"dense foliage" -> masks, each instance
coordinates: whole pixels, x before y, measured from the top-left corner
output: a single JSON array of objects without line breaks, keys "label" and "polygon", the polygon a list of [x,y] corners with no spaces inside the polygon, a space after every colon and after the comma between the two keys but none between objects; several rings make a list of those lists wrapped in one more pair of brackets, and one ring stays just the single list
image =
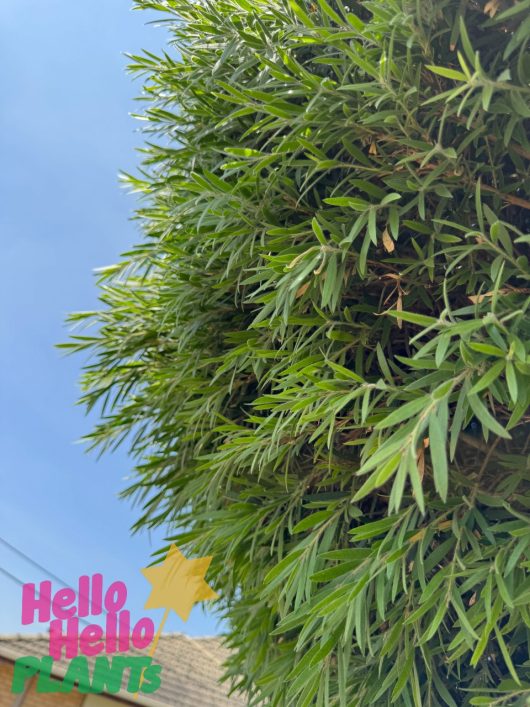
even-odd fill
[{"label": "dense foliage", "polygon": [[93,333],[76,335],[69,347],[93,352],[84,377],[84,404],[101,406],[101,421],[89,439],[104,450],[127,438],[137,461],[134,481],[125,493],[143,504],[138,528],[171,523],[173,537],[186,552],[215,555],[210,576],[230,623],[229,641],[235,652],[228,670],[253,701],[276,705],[412,705],[525,704],[530,692],[530,471],[527,454],[530,391],[529,296],[530,0],[482,0],[140,0],[139,7],[161,10],[172,37],[168,52],[131,57],[132,69],[145,77],[143,122],[147,135],[142,174],[127,181],[144,198],[137,215],[146,237],[119,264],[101,271],[101,311],[72,316],[78,324],[97,324]]}]

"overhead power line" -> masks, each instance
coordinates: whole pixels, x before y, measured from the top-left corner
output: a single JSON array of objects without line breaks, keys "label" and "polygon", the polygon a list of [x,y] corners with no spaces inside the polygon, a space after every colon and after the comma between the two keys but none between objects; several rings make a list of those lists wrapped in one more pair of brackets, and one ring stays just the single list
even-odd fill
[{"label": "overhead power line", "polygon": [[[0,573],[4,575],[20,586],[24,586],[25,582],[20,579],[4,568],[0,566]],[[88,621],[82,618],[77,619],[82,623],[83,623],[87,626],[92,625]]]},{"label": "overhead power line", "polygon": [[[65,587],[71,589],[71,585],[56,575],[22,551],[0,536],[0,543],[7,547],[17,555],[29,563],[49,577],[53,579]],[[22,586],[27,583],[24,582],[4,568],[0,566],[0,572],[13,581]],[[79,618],[80,622],[81,622],[88,626],[90,623],[83,618]],[[102,606],[102,612],[105,616],[108,613]],[[87,600],[90,598],[83,595],[78,595],[82,598]]]},{"label": "overhead power line", "polygon": [[0,572],[16,583],[23,587],[24,583],[24,582],[14,575],[12,574],[4,568],[0,566]]},{"label": "overhead power line", "polygon": [[31,558],[30,556],[20,550],[4,539],[5,538],[0,537],[0,543],[7,547],[16,554],[31,564],[45,574],[61,584],[66,587],[69,587],[68,583]]}]

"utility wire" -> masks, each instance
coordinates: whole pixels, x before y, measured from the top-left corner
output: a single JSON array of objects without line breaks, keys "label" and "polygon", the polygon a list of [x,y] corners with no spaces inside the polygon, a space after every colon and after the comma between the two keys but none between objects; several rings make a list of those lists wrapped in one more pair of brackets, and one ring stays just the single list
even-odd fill
[{"label": "utility wire", "polygon": [[[45,574],[61,584],[66,588],[71,589],[70,585],[62,579],[34,560],[29,556],[17,548],[0,536],[0,543],[7,547],[17,555],[25,560]],[[0,566],[0,572],[14,581],[22,587],[25,583]],[[90,597],[80,594],[79,597],[88,601]],[[78,618],[81,622],[87,625],[91,624],[82,618]],[[102,606],[102,614],[107,615],[106,609]]]},{"label": "utility wire", "polygon": [[[0,566],[0,573],[4,575],[20,586],[24,586],[25,582],[24,582],[4,568]],[[83,623],[87,626],[91,625],[89,622],[82,618],[78,618],[79,621]]]},{"label": "utility wire", "polygon": [[0,543],[7,547],[20,557],[21,557],[37,568],[45,574],[61,584],[68,589],[69,587],[68,583],[63,580],[35,561],[30,557],[26,554],[1,537],[0,538]]},{"label": "utility wire", "polygon": [[2,567],[0,565],[0,573],[4,574],[6,576],[13,581],[21,586],[24,586],[24,582],[12,574]]}]

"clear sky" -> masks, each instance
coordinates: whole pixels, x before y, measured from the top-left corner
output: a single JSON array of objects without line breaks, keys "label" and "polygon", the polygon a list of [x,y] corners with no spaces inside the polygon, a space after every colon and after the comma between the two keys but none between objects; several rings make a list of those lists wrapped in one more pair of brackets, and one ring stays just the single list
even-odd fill
[{"label": "clear sky", "polygon": [[[126,580],[133,616],[150,615],[156,623],[162,613],[142,610],[150,588],[138,569],[150,563],[150,553],[162,544],[163,533],[129,536],[137,512],[117,496],[132,465],[124,450],[98,460],[75,441],[91,428],[81,408],[75,406],[82,357],[64,357],[53,345],[68,338],[64,322],[67,312],[95,308],[97,295],[92,270],[112,263],[139,238],[135,224],[128,221],[136,202],[118,186],[118,170],[133,171],[140,161],[135,149],[143,143],[138,124],[131,117],[141,85],[126,74],[124,52],[161,49],[166,39],[165,30],[146,24],[153,17],[130,9],[131,0],[0,0],[0,74],[2,93],[0,100],[0,229],[3,266],[0,281],[0,391],[0,536],[74,587],[80,574],[102,572],[106,581]],[[0,633],[43,630],[46,625],[20,626],[21,588],[0,572]],[[216,618],[196,607],[186,625],[173,615],[166,627],[194,635],[211,635],[219,631]],[[26,582],[41,582],[46,576],[0,543],[0,567]]]}]

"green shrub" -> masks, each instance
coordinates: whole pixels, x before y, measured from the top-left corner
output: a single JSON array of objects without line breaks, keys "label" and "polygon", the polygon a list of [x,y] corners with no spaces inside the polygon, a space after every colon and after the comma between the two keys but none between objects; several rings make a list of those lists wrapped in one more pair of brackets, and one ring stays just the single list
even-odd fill
[{"label": "green shrub", "polygon": [[145,76],[143,119],[147,137],[142,174],[127,181],[144,199],[137,214],[146,238],[118,264],[101,272],[101,312],[72,315],[72,322],[96,325],[95,333],[75,336],[69,348],[93,352],[84,377],[84,403],[101,407],[101,421],[90,437],[92,444],[107,449],[127,438],[136,461],[135,481],[124,493],[143,505],[137,528],[169,523],[171,537],[187,552],[214,554],[211,577],[229,622],[229,643],[235,650],[228,672],[253,701],[276,705],[416,705],[523,704],[530,693],[530,470],[527,459],[530,390],[529,299],[530,15],[530,0],[311,0],[140,0],[139,7],[163,11],[172,38],[168,52],[131,57],[132,70]]}]

